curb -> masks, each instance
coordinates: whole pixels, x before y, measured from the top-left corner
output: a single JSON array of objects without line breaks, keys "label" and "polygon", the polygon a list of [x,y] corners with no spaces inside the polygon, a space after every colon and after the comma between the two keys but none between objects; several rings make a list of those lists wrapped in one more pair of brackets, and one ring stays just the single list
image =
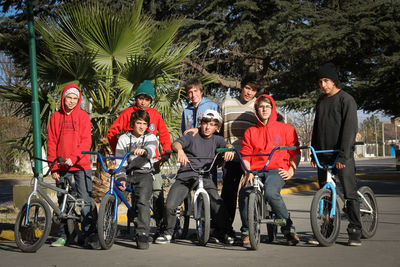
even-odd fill
[{"label": "curb", "polygon": [[12,241],[16,240],[14,238],[14,231],[12,230],[4,230],[0,232],[0,240],[7,240]]}]

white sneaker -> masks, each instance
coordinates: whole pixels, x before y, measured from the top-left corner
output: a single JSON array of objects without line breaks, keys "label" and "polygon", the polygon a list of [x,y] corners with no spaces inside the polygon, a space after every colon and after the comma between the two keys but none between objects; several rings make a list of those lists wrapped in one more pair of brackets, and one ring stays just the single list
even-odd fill
[{"label": "white sneaker", "polygon": [[307,244],[314,245],[319,245],[319,244],[318,240],[317,240],[313,238],[314,239],[309,239],[307,242]]},{"label": "white sneaker", "polygon": [[158,237],[157,238],[155,241],[156,244],[167,244],[171,242],[172,236],[167,234],[168,235],[162,235]]}]

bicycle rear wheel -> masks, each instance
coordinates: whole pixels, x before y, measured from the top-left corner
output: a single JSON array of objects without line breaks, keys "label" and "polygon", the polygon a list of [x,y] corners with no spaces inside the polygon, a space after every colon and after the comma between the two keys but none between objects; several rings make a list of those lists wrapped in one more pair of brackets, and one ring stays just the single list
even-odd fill
[{"label": "bicycle rear wheel", "polygon": [[256,192],[252,192],[249,196],[248,203],[248,218],[249,234],[250,246],[252,250],[257,250],[260,242],[260,228],[261,210],[262,206],[261,205],[262,197],[258,194]]},{"label": "bicycle rear wheel", "polygon": [[113,222],[115,209],[115,202],[116,200],[114,195],[109,195],[104,196],[101,202],[99,211],[97,224],[98,228],[98,234],[99,242],[102,248],[106,250],[111,248],[114,242],[115,237],[117,232],[117,221]]},{"label": "bicycle rear wheel", "polygon": [[209,200],[204,193],[200,193],[196,201],[197,209],[198,214],[196,214],[196,231],[199,243],[201,245],[205,246],[207,243],[209,239],[210,231],[210,205]]},{"label": "bicycle rear wheel", "polygon": [[363,197],[360,197],[360,216],[362,227],[362,238],[368,239],[374,236],[376,232],[378,224],[378,208],[376,199],[374,194],[372,190],[367,186],[362,186],[359,190]]},{"label": "bicycle rear wheel", "polygon": [[179,208],[177,212],[178,213],[174,236],[175,239],[185,239],[187,235],[189,226],[190,216],[189,203],[191,200],[187,196]]},{"label": "bicycle rear wheel", "polygon": [[332,194],[331,190],[327,189],[320,189],[315,195],[312,201],[310,215],[311,224],[314,235],[320,245],[325,247],[330,246],[334,244],[339,234],[340,228],[340,210],[337,202],[336,205],[336,215],[330,218],[330,213],[332,206]]},{"label": "bicycle rear wheel", "polygon": [[[24,252],[35,252],[43,245],[47,238],[50,232],[52,223],[51,214],[50,210],[46,202],[41,199],[32,199],[30,203],[28,215],[27,212],[27,204],[25,204],[19,213],[17,217],[14,230],[15,240],[18,247]],[[25,224],[25,219],[27,216],[27,224]]]}]

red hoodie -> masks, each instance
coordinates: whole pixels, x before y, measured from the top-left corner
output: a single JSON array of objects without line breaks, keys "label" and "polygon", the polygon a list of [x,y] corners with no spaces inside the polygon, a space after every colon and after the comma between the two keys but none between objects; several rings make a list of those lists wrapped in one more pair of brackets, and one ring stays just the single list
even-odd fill
[{"label": "red hoodie", "polygon": [[[82,97],[80,88],[75,83],[68,83],[64,88],[62,95],[60,109],[53,114],[50,118],[48,126],[48,143],[47,160],[52,161],[59,156],[60,156],[66,159],[70,158],[74,164],[72,167],[55,165],[52,171],[66,171],[89,170],[91,169],[89,158],[89,155],[84,155],[80,152],[90,150],[92,140],[91,139],[91,126],[89,114],[80,108]],[[64,95],[65,91],[73,87],[79,89],[80,95],[79,100],[76,106],[70,114],[66,113],[64,105]]]},{"label": "red hoodie", "polygon": [[[171,150],[171,141],[169,132],[167,127],[159,112],[155,109],[150,107],[145,110],[149,113],[150,119],[150,124],[148,130],[150,132],[157,136],[157,131],[159,132],[158,136],[161,144],[164,151],[167,150]],[[118,117],[112,125],[108,131],[107,135],[112,151],[113,149],[114,154],[118,140],[118,135],[121,131],[125,132],[129,130],[133,130],[130,126],[130,122],[131,114],[139,108],[135,105],[124,110]],[[159,154],[158,148],[156,151],[156,158]]]},{"label": "red hoodie", "polygon": [[[260,120],[255,109],[255,111],[258,122],[256,126],[251,127],[246,130],[242,142],[242,147],[240,151],[241,154],[269,154],[275,147],[282,146],[298,146],[299,144],[297,134],[293,127],[288,124],[277,121],[277,115],[275,102],[271,96],[265,94],[258,97],[257,99],[263,96],[269,98],[272,104],[272,108],[270,118],[265,126]],[[280,168],[288,170],[290,166],[290,156],[293,157],[301,153],[297,150],[276,150],[273,155],[266,169],[278,169]],[[245,159],[250,162],[251,169],[261,169],[264,167],[267,160],[267,156],[257,156],[255,157],[245,157]]]}]

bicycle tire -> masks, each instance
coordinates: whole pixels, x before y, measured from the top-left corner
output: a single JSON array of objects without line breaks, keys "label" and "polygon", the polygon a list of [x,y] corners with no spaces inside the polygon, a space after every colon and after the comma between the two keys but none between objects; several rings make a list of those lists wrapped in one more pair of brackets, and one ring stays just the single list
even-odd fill
[{"label": "bicycle tire", "polygon": [[262,198],[257,193],[253,192],[249,194],[248,205],[248,222],[249,232],[250,248],[253,250],[257,250],[259,246],[260,240],[260,219],[261,204]]},{"label": "bicycle tire", "polygon": [[186,197],[183,202],[178,211],[179,213],[177,217],[177,222],[174,235],[175,239],[185,239],[187,235],[189,226],[190,218],[189,201],[190,201],[188,197]]},{"label": "bicycle tire", "polygon": [[196,231],[198,240],[200,245],[205,246],[206,246],[207,243],[209,239],[210,233],[210,204],[208,198],[204,196],[204,193],[200,193],[198,197],[196,202],[198,210],[200,213],[200,217],[196,219]]},{"label": "bicycle tire", "polygon": [[[315,237],[319,243],[320,246],[328,247],[334,244],[339,234],[340,230],[340,211],[339,206],[337,201],[336,206],[336,214],[332,219],[330,216],[330,212],[332,205],[332,194],[331,190],[327,189],[320,189],[315,195],[312,201],[310,213],[310,217],[312,229]],[[322,215],[323,216],[319,217],[319,213],[321,200],[323,200],[324,205]]]},{"label": "bicycle tire", "polygon": [[19,213],[17,217],[14,229],[14,234],[16,243],[19,248],[24,252],[36,252],[44,243],[49,235],[51,228],[52,218],[50,210],[48,204],[44,200],[40,199],[32,199],[30,203],[28,218],[28,225],[25,225],[25,221],[27,206],[27,204],[25,204]]},{"label": "bicycle tire", "polygon": [[[371,188],[367,186],[364,186],[359,189],[359,191],[364,197],[365,199],[360,198],[360,216],[362,227],[362,238],[367,239],[368,239],[374,236],[377,230],[378,222],[379,221],[378,216],[378,208],[376,199],[374,194]],[[364,212],[361,211],[361,209],[369,209],[368,205],[366,205],[365,200],[368,202],[372,209],[372,214]]]},{"label": "bicycle tire", "polygon": [[116,199],[115,199],[114,195],[109,194],[104,197],[101,202],[97,221],[98,233],[99,242],[102,249],[107,250],[111,248],[114,243],[114,241],[117,231],[117,222],[113,222],[115,207],[115,203]]}]

